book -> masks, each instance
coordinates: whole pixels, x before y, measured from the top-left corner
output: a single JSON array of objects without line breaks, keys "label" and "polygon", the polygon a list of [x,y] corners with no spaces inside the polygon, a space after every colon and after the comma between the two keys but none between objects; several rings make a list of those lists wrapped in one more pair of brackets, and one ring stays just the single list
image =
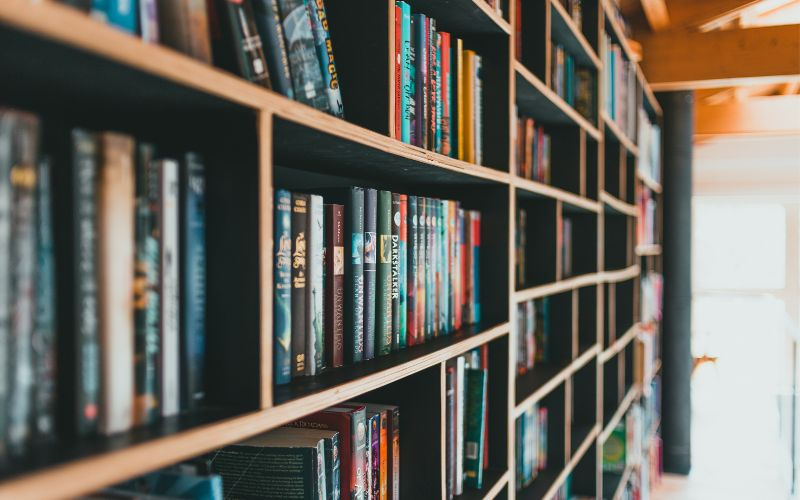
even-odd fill
[{"label": "book", "polygon": [[350,363],[357,363],[362,361],[365,347],[364,310],[365,281],[364,276],[364,235],[365,207],[364,192],[363,188],[353,187],[348,190],[345,211],[345,296],[344,304],[345,310],[345,324],[344,335],[346,360]]},{"label": "book", "polygon": [[417,311],[418,266],[418,226],[417,197],[409,194],[407,202],[407,244],[406,293],[406,315],[407,337],[407,346],[416,345],[418,332]]},{"label": "book", "polygon": [[163,416],[176,415],[180,409],[180,300],[180,243],[179,172],[179,163],[172,159],[159,160],[160,186],[162,206],[160,214],[161,246],[159,254],[161,259],[161,326],[160,330],[161,379],[160,383],[161,411]]},{"label": "book", "polygon": [[408,73],[407,78],[404,73],[405,91],[406,95],[405,100],[406,106],[404,110],[404,118],[407,122],[408,132],[408,143],[414,145],[419,145],[419,139],[417,133],[417,114],[419,111],[417,107],[417,89],[419,76],[416,72],[417,64],[417,54],[416,21],[415,17],[410,14],[410,6],[408,12],[408,47],[407,52],[404,52],[404,71]]},{"label": "book", "polygon": [[470,271],[471,275],[471,283],[472,289],[470,294],[471,298],[471,313],[469,317],[471,325],[481,322],[480,283],[480,252],[481,240],[480,236],[481,232],[481,212],[472,210],[470,218],[471,228],[470,234],[471,250],[472,255],[471,262],[472,266]]},{"label": "book", "polygon": [[400,193],[399,198],[399,250],[398,267],[397,271],[399,284],[398,288],[399,298],[398,314],[399,314],[398,324],[399,332],[396,334],[395,339],[397,344],[396,349],[404,349],[408,344],[408,316],[407,312],[408,280],[407,270],[408,262],[408,196]]},{"label": "book", "polygon": [[93,0],[90,13],[93,17],[122,30],[134,34],[139,33],[139,23],[138,0]]},{"label": "book", "polygon": [[376,321],[376,299],[378,250],[377,231],[377,213],[378,209],[377,190],[366,187],[364,191],[364,272],[364,360],[374,359],[375,353]]},{"label": "book", "polygon": [[463,142],[460,140],[463,128],[462,121],[464,103],[462,90],[463,74],[463,41],[458,38],[451,38],[450,70],[451,76],[451,80],[450,84],[453,95],[451,115],[451,132],[450,136],[451,146],[451,156],[459,159],[463,159]]},{"label": "book", "polygon": [[486,386],[487,372],[481,369],[467,369],[465,373],[466,390],[467,394],[466,401],[466,424],[464,442],[464,464],[465,484],[478,489],[482,488],[483,470],[484,437],[485,427],[484,423],[485,413],[487,384]]},{"label": "book", "polygon": [[379,413],[380,419],[379,426],[380,430],[379,471],[379,485],[377,498],[384,500],[388,499],[389,493],[388,489],[389,463],[389,453],[392,447],[389,434],[389,421],[388,410],[381,410]]},{"label": "book", "polygon": [[300,193],[292,193],[292,217],[291,221],[292,237],[292,282],[291,305],[291,350],[293,359],[292,372],[293,377],[306,375],[306,364],[312,360],[306,360],[306,340],[308,315],[307,311],[308,305],[306,296],[307,278],[307,247],[308,211],[309,195]]},{"label": "book", "polygon": [[400,120],[401,128],[399,137],[404,143],[415,144],[412,140],[412,117],[415,112],[415,86],[414,75],[415,55],[412,48],[411,12],[410,5],[403,1],[396,1],[400,11],[400,41],[398,54],[399,58],[400,88]]},{"label": "book", "polygon": [[381,474],[380,453],[381,444],[380,437],[380,413],[367,413],[367,437],[368,441],[367,446],[367,498],[376,499],[380,499],[380,472]]},{"label": "book", "polygon": [[481,56],[474,54],[472,75],[473,81],[472,90],[473,94],[472,99],[472,114],[471,118],[473,131],[472,133],[474,153],[474,164],[483,165],[483,101],[482,97],[483,93],[483,85],[482,81],[483,65]]},{"label": "book", "polygon": [[429,27],[427,17],[423,14],[413,14],[412,19],[414,30],[411,35],[414,39],[415,49],[415,106],[416,114],[415,131],[416,141],[414,145],[424,148],[428,148],[428,139],[427,126],[429,115],[428,95],[429,81],[428,67],[429,61],[428,40],[427,35]]},{"label": "book", "polygon": [[325,475],[326,489],[325,491],[327,500],[338,500],[341,498],[340,481],[341,468],[340,455],[340,437],[338,432],[334,430],[291,427],[281,427],[270,432],[290,435],[313,437],[317,437],[324,440]]},{"label": "book", "polygon": [[393,350],[400,350],[400,313],[401,309],[400,298],[400,204],[400,195],[396,193],[392,193],[391,214],[391,298],[392,320],[391,324],[392,346]]},{"label": "book", "polygon": [[451,121],[452,93],[451,56],[451,33],[441,32],[440,55],[441,85],[441,115],[439,120],[440,140],[441,145],[440,152],[448,157],[452,154],[451,137]]},{"label": "book", "polygon": [[323,111],[330,111],[329,99],[326,90],[316,51],[315,42],[310,15],[304,0],[277,0],[281,16],[281,21],[285,37],[295,99]]},{"label": "book", "polygon": [[423,343],[427,340],[429,335],[428,326],[426,319],[428,314],[427,297],[427,287],[428,265],[426,254],[428,242],[427,239],[427,198],[420,196],[418,199],[418,262],[417,293],[416,298],[417,302],[418,328],[418,337],[419,343]]},{"label": "book", "polygon": [[287,50],[287,46],[278,5],[278,0],[252,0],[253,18],[259,34],[273,90],[291,99],[295,98]]},{"label": "book", "polygon": [[463,113],[460,113],[461,125],[459,137],[459,142],[463,144],[463,156],[459,158],[474,164],[476,160],[475,153],[475,128],[473,127],[474,107],[474,88],[475,80],[473,77],[475,70],[475,52],[470,50],[464,50],[462,55],[463,61],[461,80],[459,88],[459,92],[463,97]]},{"label": "book", "polygon": [[436,27],[436,20],[432,18],[428,18],[429,25],[427,34],[428,46],[428,85],[427,90],[429,95],[428,100],[429,107],[427,120],[428,134],[428,149],[434,151],[438,152],[440,144],[436,141],[441,138],[438,136],[439,94],[439,76],[438,55],[439,53],[438,34]]},{"label": "book", "polygon": [[323,262],[323,231],[324,227],[323,204],[323,197],[316,195],[309,195],[307,231],[306,288],[306,315],[305,375],[314,375],[318,373],[325,367],[323,311],[324,298],[322,268]]},{"label": "book", "polygon": [[181,282],[183,287],[181,297],[182,311],[181,342],[182,350],[181,365],[183,369],[181,375],[181,407],[187,409],[196,409],[205,397],[205,388],[206,293],[205,206],[205,169],[202,157],[195,152],[185,153],[180,182],[181,198],[181,213],[180,222],[182,255],[180,256]]},{"label": "book", "polygon": [[158,23],[157,0],[139,0],[139,11],[140,35],[142,40],[149,43],[158,43],[159,39]]},{"label": "book", "polygon": [[217,20],[219,30],[212,30],[212,47],[215,63],[253,83],[267,88],[271,88],[270,76],[260,37],[255,22],[252,3],[239,0],[209,0],[216,3],[215,7],[220,19]]},{"label": "book", "polygon": [[108,435],[127,430],[131,427],[133,411],[133,317],[132,296],[134,269],[134,142],[132,138],[124,135],[106,132],[98,135],[100,164],[98,175],[97,211],[98,215],[98,299],[102,381],[101,386],[100,431]]},{"label": "book", "polygon": [[136,251],[134,294],[134,350],[135,354],[134,375],[135,391],[133,425],[147,424],[156,420],[160,414],[159,407],[160,395],[158,391],[160,380],[158,365],[160,348],[160,235],[159,223],[161,204],[161,194],[159,190],[159,179],[155,157],[155,148],[152,144],[140,143],[137,147],[135,182],[135,201],[136,205],[135,236]]},{"label": "book", "polygon": [[339,367],[343,365],[344,355],[344,291],[345,267],[344,206],[339,204],[326,204],[324,208],[325,212],[325,252],[326,274],[324,284],[325,305],[324,334],[324,348],[327,365],[331,367]]},{"label": "book", "polygon": [[386,497],[391,500],[399,500],[400,496],[400,407],[393,405],[385,405],[381,404],[365,403],[366,411],[372,413],[386,414],[386,434],[387,438],[386,455],[386,479],[387,477]]},{"label": "book", "polygon": [[278,385],[286,384],[291,381],[292,371],[292,329],[291,324],[292,272],[291,268],[292,240],[291,220],[292,200],[290,192],[278,189],[274,194],[275,205],[274,214],[274,240],[275,250],[273,270],[274,281],[273,304],[274,366],[274,382]]},{"label": "book", "polygon": [[435,211],[436,203],[433,198],[426,199],[426,252],[425,256],[426,274],[426,281],[425,285],[426,295],[426,339],[430,339],[436,337],[438,324],[436,315],[437,311],[436,278],[436,249],[435,245],[436,225],[436,220]]},{"label": "book", "polygon": [[400,3],[396,2],[393,10],[394,32],[394,47],[393,58],[394,86],[393,90],[394,98],[393,104],[394,110],[394,125],[393,130],[394,138],[402,140],[402,120],[403,100],[402,89],[403,85],[402,78],[402,53],[403,49],[402,40],[402,11]]},{"label": "book", "polygon": [[312,30],[325,91],[328,99],[330,112],[336,117],[344,117],[344,113],[342,99],[333,51],[333,46],[328,27],[328,19],[325,8],[324,0],[305,0],[312,26]]},{"label": "book", "polygon": [[455,450],[456,438],[455,433],[456,429],[455,414],[455,367],[448,363],[446,370],[445,419],[446,425],[445,448],[446,491],[446,497],[450,500],[454,495],[455,467]]},{"label": "book", "polygon": [[382,190],[377,193],[377,247],[378,257],[376,278],[375,335],[375,356],[389,355],[392,349],[393,332],[392,296],[392,192]]},{"label": "book", "polygon": [[168,2],[162,1],[157,2],[158,11],[157,15],[159,26],[159,41],[163,44],[208,64],[212,63],[212,54],[206,0],[172,0]]},{"label": "book", "polygon": [[465,369],[465,359],[462,355],[455,359],[455,370],[454,385],[455,399],[454,397],[455,408],[454,412],[455,416],[455,475],[453,491],[455,496],[463,494],[465,465],[465,453],[464,440],[466,425],[466,398]]}]

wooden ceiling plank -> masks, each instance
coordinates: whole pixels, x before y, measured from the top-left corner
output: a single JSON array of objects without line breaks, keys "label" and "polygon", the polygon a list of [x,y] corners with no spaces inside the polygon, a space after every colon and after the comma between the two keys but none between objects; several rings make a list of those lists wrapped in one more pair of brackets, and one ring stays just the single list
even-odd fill
[{"label": "wooden ceiling plank", "polygon": [[711,105],[701,101],[697,101],[695,113],[695,134],[699,137],[724,136],[800,135],[800,95],[790,95],[788,96],[775,96],[753,97],[739,101],[733,100],[720,104]]},{"label": "wooden ceiling plank", "polygon": [[655,32],[663,31],[669,27],[670,23],[670,19],[665,1],[666,0],[641,0],[641,6],[651,30]]}]

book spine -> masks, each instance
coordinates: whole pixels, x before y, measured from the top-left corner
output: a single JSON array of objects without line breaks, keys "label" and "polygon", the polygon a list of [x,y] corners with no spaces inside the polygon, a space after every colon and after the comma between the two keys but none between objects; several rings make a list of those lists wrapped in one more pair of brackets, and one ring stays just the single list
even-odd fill
[{"label": "book spine", "polygon": [[461,160],[466,160],[466,119],[465,115],[466,111],[465,78],[465,66],[464,68],[465,57],[463,47],[463,40],[457,39],[454,49],[454,53],[457,66],[457,71],[455,71],[457,99],[457,120],[458,128],[456,136],[457,140],[457,149],[458,153],[457,158]]},{"label": "book spine", "polygon": [[133,165],[134,143],[130,137],[108,133],[100,135],[102,162],[98,183],[99,315],[102,371],[101,432],[111,434],[129,429],[131,425],[133,394],[133,318],[132,296],[134,269],[134,169]]},{"label": "book spine", "polygon": [[398,275],[399,285],[398,289],[399,299],[399,323],[398,321],[399,333],[397,336],[397,341],[398,345],[395,349],[404,349],[408,343],[408,319],[407,308],[408,278],[407,274],[408,258],[408,195],[400,194],[399,199],[399,260]]},{"label": "book spine", "polygon": [[364,351],[364,218],[365,201],[363,188],[350,188],[349,195],[349,203],[345,206],[346,213],[345,242],[346,246],[345,267],[346,284],[345,297],[345,331],[344,338],[347,361],[351,363],[362,362]]},{"label": "book spine", "polygon": [[417,114],[419,110],[418,106],[417,95],[419,84],[418,80],[419,76],[417,72],[417,43],[416,30],[417,20],[410,12],[410,6],[404,8],[403,15],[408,18],[408,26],[403,28],[407,30],[409,41],[403,70],[409,72],[406,81],[406,87],[403,89],[406,93],[406,103],[407,107],[404,111],[404,117],[407,121],[408,131],[408,143],[414,145],[419,145],[419,137],[417,133]]},{"label": "book spine", "polygon": [[465,210],[463,216],[463,238],[462,251],[463,255],[461,275],[463,284],[461,301],[462,315],[462,322],[465,324],[472,324],[470,313],[470,308],[472,288],[471,272],[473,264],[472,265],[471,220],[471,210]]},{"label": "book spine", "polygon": [[310,16],[303,0],[278,0],[282,19],[282,24],[288,50],[289,63],[293,86],[296,99],[317,109],[327,112],[331,111],[328,96],[316,52],[315,43]]},{"label": "book spine", "polygon": [[483,114],[482,99],[483,90],[482,65],[482,58],[475,54],[474,63],[473,106],[474,149],[475,163],[479,165],[483,164],[483,153],[482,149],[483,143],[482,137],[483,127],[483,122],[482,118]]},{"label": "book spine", "polygon": [[427,82],[428,98],[427,128],[428,142],[427,150],[436,151],[436,115],[438,96],[438,84],[437,49],[436,38],[437,40],[436,25],[436,21],[432,18],[428,18],[427,36],[428,76]]},{"label": "book spine", "polygon": [[400,290],[400,222],[400,195],[396,193],[392,193],[391,222],[391,298],[392,320],[391,330],[392,336],[392,344],[393,350],[399,350],[400,346],[400,313],[401,309]]},{"label": "book spine", "polygon": [[292,217],[291,221],[292,237],[292,271],[291,316],[291,350],[293,359],[292,368],[292,377],[304,376],[306,372],[306,364],[312,360],[306,360],[307,311],[309,307],[306,296],[307,280],[307,251],[308,207],[309,199],[308,195],[299,193],[292,193]]},{"label": "book spine", "polygon": [[428,45],[427,34],[428,24],[427,17],[423,14],[413,14],[413,20],[415,27],[414,37],[416,45],[416,70],[415,68],[416,80],[415,86],[416,94],[416,124],[415,128],[417,141],[415,145],[426,149],[428,145],[427,129],[428,109]]},{"label": "book spine", "polygon": [[34,412],[32,397],[35,386],[33,376],[33,345],[36,313],[35,294],[37,259],[36,222],[37,202],[36,198],[39,127],[38,119],[31,115],[17,114],[15,121],[10,164],[4,168],[10,181],[10,226],[9,245],[2,250],[10,253],[8,290],[10,310],[7,345],[8,380],[4,376],[3,384],[8,384],[8,403],[2,410],[7,413],[6,434],[1,438],[7,440],[8,453],[18,456],[24,452],[31,436],[31,422]]},{"label": "book spine", "polygon": [[417,344],[417,300],[418,266],[417,264],[418,252],[417,196],[408,196],[408,213],[407,220],[408,224],[407,235],[408,240],[406,277],[407,285],[406,295],[407,299],[406,315],[407,319],[407,345],[411,346]]},{"label": "book spine", "polygon": [[327,444],[330,448],[326,450],[327,479],[329,487],[328,500],[339,500],[341,497],[341,483],[340,479],[341,469],[340,446],[340,437],[339,433],[335,433]]},{"label": "book spine", "polygon": [[400,411],[399,407],[395,407],[391,410],[390,423],[392,439],[392,450],[391,454],[392,458],[391,469],[392,473],[390,478],[391,482],[389,489],[389,493],[391,500],[400,500]]},{"label": "book spine", "polygon": [[466,429],[464,455],[464,462],[465,484],[478,489],[482,488],[483,468],[484,419],[486,402],[486,371],[479,369],[468,369],[465,374],[466,390]]},{"label": "book spine", "polygon": [[402,141],[402,112],[404,108],[404,102],[402,68],[403,61],[402,58],[403,49],[402,40],[402,9],[399,2],[396,2],[393,10],[394,16],[394,57],[393,61],[394,65],[394,138]]},{"label": "book spine", "polygon": [[344,118],[342,99],[333,51],[333,47],[329,32],[328,23],[324,0],[305,0],[308,10],[312,25],[314,40],[316,45],[321,74],[330,109],[333,115]]},{"label": "book spine", "polygon": [[441,64],[442,85],[441,92],[441,114],[440,123],[441,147],[441,153],[447,156],[451,155],[452,149],[450,137],[451,129],[451,103],[452,99],[451,74],[451,37],[450,33],[442,32],[440,52]]},{"label": "book spine", "polygon": [[179,166],[176,160],[165,160],[160,162],[162,207],[161,216],[161,284],[161,401],[162,415],[169,416],[177,414],[180,408],[180,315],[179,306],[180,302],[179,279],[180,270],[179,235]]},{"label": "book spine", "polygon": [[454,386],[455,396],[455,417],[456,423],[455,468],[454,495],[459,495],[463,494],[464,464],[465,398],[465,361],[463,356],[459,356],[456,360],[455,369],[455,382]]},{"label": "book spine", "polygon": [[464,256],[463,255],[463,210],[457,205],[455,211],[456,234],[455,249],[456,256],[452,272],[456,283],[453,299],[454,303],[454,324],[456,329],[460,329],[463,323],[462,314],[462,291],[464,286],[462,273]]},{"label": "book spine", "polygon": [[92,16],[102,20],[107,23],[115,27],[132,34],[139,33],[137,0],[93,0],[91,11]]},{"label": "book spine", "polygon": [[325,456],[325,444],[324,440],[320,440],[317,444],[315,457],[312,463],[312,479],[314,482],[314,498],[327,499],[326,459]]},{"label": "book spine", "polygon": [[427,210],[427,198],[423,197],[418,197],[418,239],[419,245],[418,268],[418,289],[417,294],[418,326],[418,339],[422,344],[428,339],[429,333],[427,320],[428,310],[428,296],[427,296],[429,264],[427,260],[428,235],[427,221],[428,223]]},{"label": "book spine", "polygon": [[159,29],[159,41],[172,48],[188,55],[200,61],[211,64],[212,60],[208,13],[206,1],[202,0],[174,0],[169,2],[157,1]]},{"label": "book spine", "polygon": [[439,259],[438,267],[440,271],[439,318],[439,328],[442,334],[449,334],[449,281],[448,264],[449,266],[448,212],[449,202],[445,200],[441,200],[439,207],[438,225],[439,241]]},{"label": "book spine", "polygon": [[392,295],[392,196],[390,191],[379,191],[377,199],[377,244],[378,258],[376,278],[376,303],[375,356],[382,356],[390,353],[392,348],[392,330],[393,326]]},{"label": "book spine", "polygon": [[135,373],[134,424],[138,425],[151,423],[158,417],[158,402],[160,398],[158,390],[159,326],[160,309],[159,298],[159,276],[160,264],[159,255],[158,206],[160,198],[158,191],[158,177],[154,167],[155,148],[149,144],[140,144],[137,149],[136,192],[136,210],[135,233],[136,257],[134,296],[134,325]]},{"label": "book spine", "polygon": [[205,379],[204,375],[205,357],[206,280],[205,219],[205,169],[202,158],[197,153],[186,153],[181,191],[183,195],[182,206],[182,255],[180,260],[183,277],[182,312],[183,323],[181,336],[183,349],[182,362],[183,371],[181,381],[183,408],[192,409],[197,408],[205,395]]},{"label": "book spine", "polygon": [[351,461],[353,469],[350,497],[354,500],[367,500],[366,479],[366,469],[369,465],[367,462],[367,438],[365,430],[367,428],[367,421],[365,409],[363,408],[352,412],[350,421],[351,425],[350,433],[351,441]]},{"label": "book spine", "polygon": [[433,250],[431,258],[432,274],[432,300],[433,304],[432,311],[432,327],[434,332],[434,336],[437,337],[441,334],[440,328],[441,284],[441,269],[440,265],[441,257],[440,252],[441,248],[440,241],[440,219],[441,201],[437,199],[431,199],[432,217],[432,248]]},{"label": "book spine", "polygon": [[157,8],[157,4],[156,0],[139,0],[140,35],[142,40],[149,43],[158,43],[159,39]]},{"label": "book spine", "polygon": [[391,444],[389,440],[388,429],[388,413],[385,409],[379,413],[380,419],[380,431],[379,438],[380,442],[379,459],[379,493],[375,498],[379,500],[387,500],[389,492],[388,489],[388,481],[389,465],[388,461],[389,451]]},{"label": "book spine", "polygon": [[400,19],[399,26],[399,48],[398,53],[399,59],[401,115],[400,120],[400,137],[403,142],[411,144],[411,114],[413,111],[414,87],[413,76],[414,78],[413,55],[411,52],[411,21],[410,4],[399,0],[396,4],[399,10],[399,15]]},{"label": "book spine", "polygon": [[291,75],[285,37],[278,7],[278,0],[253,0],[252,5],[255,23],[262,42],[271,82],[274,90],[291,99],[294,99],[294,90],[292,86]]},{"label": "book spine", "polygon": [[435,110],[436,110],[434,123],[435,131],[435,151],[442,154],[442,129],[443,107],[443,89],[444,85],[442,67],[442,34],[437,32],[435,37],[436,55],[435,59],[436,75],[436,97]]},{"label": "book spine", "polygon": [[255,24],[253,11],[251,2],[243,2],[239,0],[224,0],[228,27],[232,39],[228,42],[233,45],[239,73],[242,77],[251,82],[266,88],[271,88],[269,72],[259,35]]},{"label": "book spine", "polygon": [[464,105],[464,113],[462,116],[462,127],[464,146],[464,160],[471,163],[475,163],[474,122],[474,71],[475,53],[470,50],[464,50],[463,55],[464,65],[462,71],[462,84],[461,91],[463,95]]},{"label": "book spine", "polygon": [[365,189],[364,218],[364,339],[364,360],[374,359],[375,354],[376,318],[376,300],[378,245],[377,238],[377,191],[373,189]]},{"label": "book spine", "polygon": [[434,337],[436,332],[436,308],[437,304],[436,287],[436,270],[435,266],[436,258],[435,236],[436,226],[434,199],[428,198],[426,201],[426,299],[426,338],[430,339]]},{"label": "book spine", "polygon": [[456,302],[458,295],[458,266],[457,253],[458,247],[457,220],[458,202],[451,201],[448,206],[448,221],[449,263],[448,272],[450,283],[450,287],[448,299],[448,305],[449,323],[452,332],[459,328],[456,321]]},{"label": "book spine", "polygon": [[326,269],[325,292],[325,318],[324,322],[325,332],[325,351],[327,364],[332,367],[339,367],[343,365],[344,351],[344,269],[344,205],[331,204],[325,206],[325,232],[326,236],[325,249]]},{"label": "book spine", "polygon": [[471,319],[472,323],[479,323],[481,320],[480,285],[480,250],[481,240],[480,236],[481,228],[481,214],[477,211],[473,211],[471,218],[472,229],[471,233],[472,255],[472,313]]},{"label": "book spine", "polygon": [[292,338],[291,317],[292,277],[291,265],[292,243],[291,218],[292,203],[291,194],[285,190],[276,190],[274,194],[275,205],[274,216],[274,240],[275,244],[274,267],[273,327],[274,341],[274,381],[276,385],[288,384],[291,380],[292,372]]},{"label": "book spine", "polygon": [[369,435],[367,476],[368,480],[367,493],[367,498],[377,500],[380,498],[380,471],[381,473],[380,454],[381,445],[380,436],[380,413],[376,413],[368,417],[368,423]]},{"label": "book spine", "polygon": [[36,205],[36,250],[37,262],[35,274],[35,302],[36,306],[33,344],[34,354],[34,375],[36,382],[34,388],[34,428],[38,440],[48,440],[54,436],[55,426],[56,382],[56,335],[55,286],[53,244],[53,230],[51,216],[51,178],[50,174],[51,164],[49,159],[43,158],[37,166]]},{"label": "book spine", "polygon": [[448,363],[446,370],[445,417],[446,426],[445,459],[446,481],[446,499],[453,499],[455,468],[455,430],[455,395],[454,386],[455,368]]},{"label": "book spine", "polygon": [[324,298],[322,268],[323,262],[323,227],[323,197],[316,195],[309,195],[307,230],[307,247],[308,257],[306,261],[307,276],[306,293],[306,318],[305,375],[315,375],[323,369],[325,364],[324,347],[323,303]]}]

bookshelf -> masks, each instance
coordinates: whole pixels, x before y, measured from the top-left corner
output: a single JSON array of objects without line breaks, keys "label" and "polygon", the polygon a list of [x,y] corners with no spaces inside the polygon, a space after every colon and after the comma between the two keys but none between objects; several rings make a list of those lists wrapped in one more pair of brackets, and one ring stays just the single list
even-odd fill
[{"label": "bookshelf", "polygon": [[[172,143],[203,148],[211,159],[209,205],[217,210],[210,218],[208,347],[214,367],[209,385],[210,408],[110,437],[34,448],[28,456],[0,470],[0,498],[71,498],[250,437],[343,401],[368,398],[400,405],[405,432],[402,440],[401,487],[404,497],[445,491],[445,362],[478,346],[489,344],[489,465],[482,490],[467,490],[461,498],[551,498],[569,480],[575,493],[601,497],[610,487],[602,470],[602,444],[644,390],[633,378],[633,346],[643,329],[656,332],[659,324],[639,318],[639,288],[642,274],[661,271],[661,242],[637,243],[640,192],[647,188],[657,202],[656,221],[662,216],[659,178],[637,168],[641,153],[635,138],[627,137],[602,108],[602,35],[609,32],[631,59],[625,37],[606,0],[583,1],[581,27],[557,0],[506,1],[502,17],[483,0],[411,0],[412,8],[436,18],[440,27],[464,38],[466,46],[480,49],[485,61],[484,165],[476,165],[404,143],[394,138],[394,84],[392,64],[394,2],[326,1],[347,117],[346,121],[290,100],[162,46],[147,44],[52,0],[8,0],[0,4],[0,62],[13,77],[0,82],[4,104],[56,116],[83,115],[87,126],[169,139]],[[354,184],[453,198],[483,213],[481,282],[482,322],[448,336],[354,366],[344,367],[275,388],[272,367],[272,189]],[[558,360],[518,376],[515,366],[517,304],[547,297],[557,310]],[[512,121],[514,108],[552,128],[555,139],[553,184],[524,179],[514,171]],[[537,402],[551,409],[549,465],[531,484],[516,490],[515,419]],[[595,75],[597,86],[592,116],[584,116],[553,90],[550,60],[554,40]],[[543,243],[525,258],[537,264],[523,283],[516,283],[516,213],[528,209],[531,240]],[[656,124],[662,111],[636,65],[637,105]],[[570,218],[575,231],[571,273],[564,273],[560,224]],[[523,58],[515,58],[518,18],[523,32]],[[615,498],[632,472],[628,470],[613,486]],[[657,358],[649,378],[659,370]]]}]

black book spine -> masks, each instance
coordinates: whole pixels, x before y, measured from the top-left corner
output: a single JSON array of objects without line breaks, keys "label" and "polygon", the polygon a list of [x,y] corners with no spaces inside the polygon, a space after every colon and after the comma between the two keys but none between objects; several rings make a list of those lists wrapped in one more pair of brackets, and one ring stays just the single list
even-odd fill
[{"label": "black book spine", "polygon": [[308,305],[306,301],[306,290],[307,282],[306,278],[307,230],[308,216],[307,218],[309,196],[305,194],[292,193],[292,218],[291,222],[292,236],[292,283],[291,306],[292,354],[292,377],[305,376],[306,324],[306,309]]},{"label": "black book spine", "polygon": [[400,220],[401,216],[400,207],[400,194],[396,193],[392,193],[391,245],[391,293],[392,315],[392,342],[394,351],[400,349],[400,312],[401,308],[400,291]]},{"label": "black book spine", "polygon": [[377,253],[378,255],[377,240],[377,190],[367,188],[365,192],[364,231],[364,322],[364,360],[374,359],[375,352],[376,308]]},{"label": "black book spine", "polygon": [[241,76],[249,81],[267,88],[271,88],[269,71],[262,46],[262,42],[255,24],[253,11],[251,3],[238,0],[222,0],[224,3],[223,8],[227,23],[227,28],[223,27],[223,38],[222,43],[230,45],[228,51],[233,50],[238,71]]},{"label": "black book spine", "polygon": [[269,71],[270,79],[274,90],[291,99],[294,98],[287,48],[277,0],[253,0],[252,7],[254,14],[254,18],[262,43]]},{"label": "black book spine", "polygon": [[362,188],[354,187],[349,190],[348,198],[345,208],[345,304],[345,325],[344,336],[346,360],[350,363],[358,363],[362,361],[364,354],[364,250],[365,193]]}]

